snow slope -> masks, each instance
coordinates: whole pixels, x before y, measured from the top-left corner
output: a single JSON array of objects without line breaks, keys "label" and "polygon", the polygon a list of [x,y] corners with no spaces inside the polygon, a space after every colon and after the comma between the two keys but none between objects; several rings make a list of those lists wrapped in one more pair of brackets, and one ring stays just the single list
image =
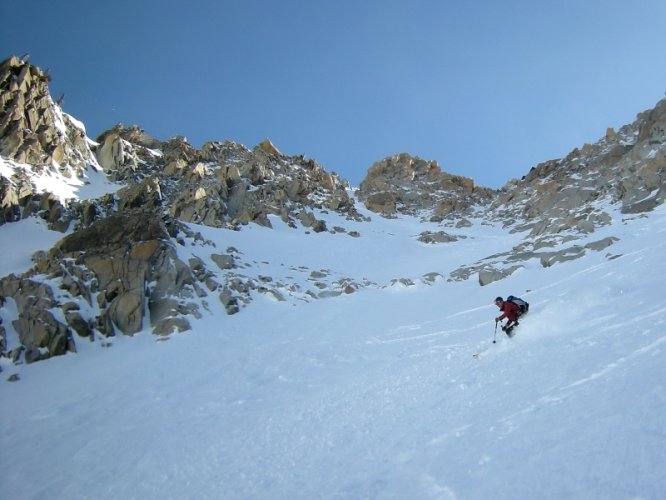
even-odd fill
[{"label": "snow slope", "polygon": [[117,191],[122,185],[109,181],[105,173],[97,166],[93,165],[84,170],[80,176],[75,174],[71,166],[67,168],[68,175],[63,175],[56,164],[49,167],[43,166],[35,171],[31,165],[17,162],[0,157],[0,176],[4,178],[5,182],[12,183],[15,171],[20,170],[25,171],[34,187],[34,193],[41,193],[48,192],[61,201],[74,198],[81,199],[94,199],[108,193]]},{"label": "snow slope", "polygon": [[[545,270],[536,263],[502,281],[481,288],[476,281],[422,283],[418,277],[434,270],[445,276],[459,265],[511,247],[515,238],[494,227],[476,225],[456,244],[431,246],[416,242],[415,235],[429,228],[409,218],[390,220],[373,217],[373,224],[359,224],[360,238],[325,233],[307,235],[278,225],[274,231],[255,226],[239,232],[198,228],[222,247],[234,245],[264,273],[278,276],[297,264],[385,284],[393,278],[415,278],[416,286],[378,286],[328,300],[278,302],[260,294],[242,313],[227,317],[220,305],[210,302],[211,314],[195,323],[194,330],[160,342],[148,333],[114,339],[111,347],[79,341],[79,353],[25,366],[3,366],[0,388],[0,497],[16,499],[186,499],[354,499],[665,498],[666,490],[666,302],[665,288],[666,210],[663,205],[647,216],[617,217],[614,224],[594,233],[594,240],[613,234],[621,240],[607,249]],[[496,311],[493,298],[511,293],[529,300],[532,309],[511,340],[498,333],[498,344],[492,344]],[[3,382],[12,372],[21,375],[18,383]]]}]

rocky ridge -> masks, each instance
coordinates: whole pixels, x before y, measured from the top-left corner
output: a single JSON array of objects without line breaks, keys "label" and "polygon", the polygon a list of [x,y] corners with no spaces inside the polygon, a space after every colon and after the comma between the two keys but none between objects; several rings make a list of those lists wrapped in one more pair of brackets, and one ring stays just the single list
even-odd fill
[{"label": "rocky ridge", "polygon": [[[556,263],[581,257],[588,251],[602,251],[614,243],[613,237],[594,240],[594,234],[597,229],[611,223],[611,216],[603,208],[607,201],[619,207],[627,217],[639,216],[663,203],[666,198],[666,98],[652,109],[638,114],[636,120],[617,131],[610,128],[598,142],[574,149],[565,158],[544,162],[536,166],[521,180],[513,180],[506,184],[487,208],[487,219],[501,224],[508,230],[525,234],[521,244],[499,255],[493,255],[471,265],[462,267],[451,274],[452,279],[467,279],[477,273],[481,285],[503,278],[524,267],[529,260],[536,259],[546,268]],[[582,245],[577,242],[584,239],[588,242]]]},{"label": "rocky ridge", "polygon": [[165,142],[157,141],[136,126],[128,127],[118,125],[98,138],[99,144],[95,151],[99,163],[112,180],[136,185],[159,182],[163,205],[168,208],[170,215],[182,221],[218,227],[231,227],[251,222],[270,227],[269,215],[277,216],[290,225],[300,224],[318,232],[328,229],[313,216],[312,208],[335,211],[353,219],[360,218],[348,193],[348,183],[335,174],[329,173],[315,161],[304,157],[284,155],[267,139],[251,150],[237,143],[210,141],[197,150],[182,137],[176,137]]},{"label": "rocky ridge", "polygon": [[[544,162],[534,167],[523,179],[510,181],[497,191],[475,186],[473,180],[442,172],[438,164],[402,153],[379,161],[370,168],[359,189],[359,197],[369,209],[385,217],[393,217],[398,214],[416,216],[423,220],[439,222],[443,228],[464,227],[470,224],[469,219],[481,217],[488,223],[501,224],[507,231],[525,234],[520,244],[504,252],[461,267],[450,273],[449,280],[465,280],[477,275],[481,286],[502,279],[523,268],[534,258],[544,267],[581,257],[588,252],[605,250],[617,240],[612,237],[593,239],[595,230],[610,223],[612,218],[602,207],[605,201],[620,205],[621,211],[629,216],[651,210],[666,200],[666,100],[662,100],[652,109],[638,114],[634,122],[616,131],[610,128],[598,142],[575,149],[564,158]],[[458,238],[443,230],[436,232],[425,231],[418,238],[425,243],[450,243]]]},{"label": "rocky ridge", "polygon": [[[0,278],[0,299],[14,301],[17,317],[11,322],[21,344],[8,354],[5,328],[0,323],[0,350],[16,360],[35,361],[76,349],[76,337],[93,339],[141,331],[146,320],[156,336],[190,329],[189,317],[198,318],[210,299],[221,301],[229,314],[234,314],[251,301],[252,293],[264,293],[282,301],[286,295],[308,300],[348,293],[366,285],[327,270],[298,269],[311,275],[312,289],[252,273],[252,264],[243,262],[242,252],[234,248],[218,249],[189,228],[187,222],[236,230],[249,223],[271,227],[270,217],[277,217],[293,228],[300,227],[311,233],[329,232],[350,237],[360,236],[339,226],[329,229],[317,213],[335,212],[345,219],[362,220],[349,193],[349,184],[311,159],[284,155],[267,139],[252,149],[230,141],[205,143],[201,149],[194,148],[182,136],[159,142],[136,126],[116,126],[91,142],[81,124],[64,113],[48,92],[48,77],[38,68],[14,57],[1,64],[2,98],[5,108],[0,146],[2,153],[1,224],[36,216],[45,221],[51,229],[69,233],[49,251],[33,255],[34,267],[20,276],[11,275]],[[109,180],[126,186],[116,192],[93,199],[64,198],[39,187],[36,178],[84,180],[92,172],[103,172]],[[210,247],[206,263],[199,258],[179,259],[177,247],[196,246]]]},{"label": "rocky ridge", "polygon": [[[0,303],[11,300],[17,311],[11,325],[18,335],[21,344],[8,353],[5,328],[0,324],[0,350],[15,360],[31,362],[72,351],[80,339],[94,340],[141,331],[147,324],[158,337],[191,328],[190,320],[206,313],[211,300],[221,301],[228,314],[235,314],[250,303],[254,294],[266,294],[277,300],[308,301],[352,293],[363,287],[410,286],[418,280],[429,285],[442,276],[439,269],[420,277],[397,277],[389,283],[375,283],[330,269],[292,268],[292,273],[307,277],[307,287],[299,280],[262,275],[260,263],[246,259],[241,248],[220,248],[203,237],[189,223],[241,231],[249,223],[270,227],[275,218],[309,235],[326,232],[345,237],[363,236],[342,226],[328,227],[321,214],[333,213],[342,221],[371,222],[356,209],[357,201],[347,182],[309,158],[284,155],[267,139],[252,149],[231,141],[210,141],[197,150],[181,136],[160,142],[137,126],[117,125],[93,141],[86,137],[84,126],[64,112],[48,93],[48,75],[16,57],[1,63],[0,80],[4,110],[0,133],[1,168],[0,224],[38,216],[54,229],[68,234],[50,250],[33,255],[34,267],[20,276],[10,275],[0,279]],[[610,130],[599,142],[575,150],[565,158],[542,163],[520,180],[512,180],[499,191],[475,186],[473,180],[443,172],[437,163],[402,153],[374,163],[356,194],[369,210],[382,217],[413,216],[438,227],[415,236],[423,245],[455,244],[473,220],[502,225],[508,231],[523,235],[520,245],[449,272],[449,281],[477,277],[481,285],[506,277],[536,258],[545,267],[612,246],[613,238],[593,239],[595,230],[611,221],[601,201],[610,199],[629,215],[647,211],[664,201],[666,162],[666,99],[617,132]],[[94,199],[63,198],[40,188],[34,180],[39,174],[84,180],[94,171],[126,187]],[[199,256],[183,257],[185,248],[199,248]]]}]

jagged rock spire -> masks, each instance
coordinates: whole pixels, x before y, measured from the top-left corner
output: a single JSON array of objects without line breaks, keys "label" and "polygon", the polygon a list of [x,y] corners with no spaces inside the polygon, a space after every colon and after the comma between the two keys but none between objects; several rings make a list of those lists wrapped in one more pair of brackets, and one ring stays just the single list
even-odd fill
[{"label": "jagged rock spire", "polygon": [[84,129],[81,124],[72,120],[53,100],[47,87],[51,77],[39,68],[17,57],[13,56],[0,63],[0,102],[5,112],[0,122],[0,154],[5,158],[33,166],[46,165],[55,165],[62,168],[73,167],[79,172],[89,165],[96,165],[96,161],[91,151]]}]

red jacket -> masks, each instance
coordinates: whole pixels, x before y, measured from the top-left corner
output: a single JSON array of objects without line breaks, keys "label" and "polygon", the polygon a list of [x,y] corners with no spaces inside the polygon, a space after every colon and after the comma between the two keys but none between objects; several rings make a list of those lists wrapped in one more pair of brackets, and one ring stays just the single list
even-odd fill
[{"label": "red jacket", "polygon": [[508,318],[510,322],[516,322],[521,311],[518,306],[512,302],[504,301],[500,309],[502,311],[502,315],[497,319],[500,321],[506,318]]}]

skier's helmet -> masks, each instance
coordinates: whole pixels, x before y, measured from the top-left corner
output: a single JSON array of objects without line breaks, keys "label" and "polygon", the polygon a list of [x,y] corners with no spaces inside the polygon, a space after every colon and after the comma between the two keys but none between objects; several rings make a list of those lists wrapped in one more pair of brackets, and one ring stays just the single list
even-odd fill
[{"label": "skier's helmet", "polygon": [[495,300],[495,304],[499,304],[503,303],[503,298],[501,297],[497,297]]}]

